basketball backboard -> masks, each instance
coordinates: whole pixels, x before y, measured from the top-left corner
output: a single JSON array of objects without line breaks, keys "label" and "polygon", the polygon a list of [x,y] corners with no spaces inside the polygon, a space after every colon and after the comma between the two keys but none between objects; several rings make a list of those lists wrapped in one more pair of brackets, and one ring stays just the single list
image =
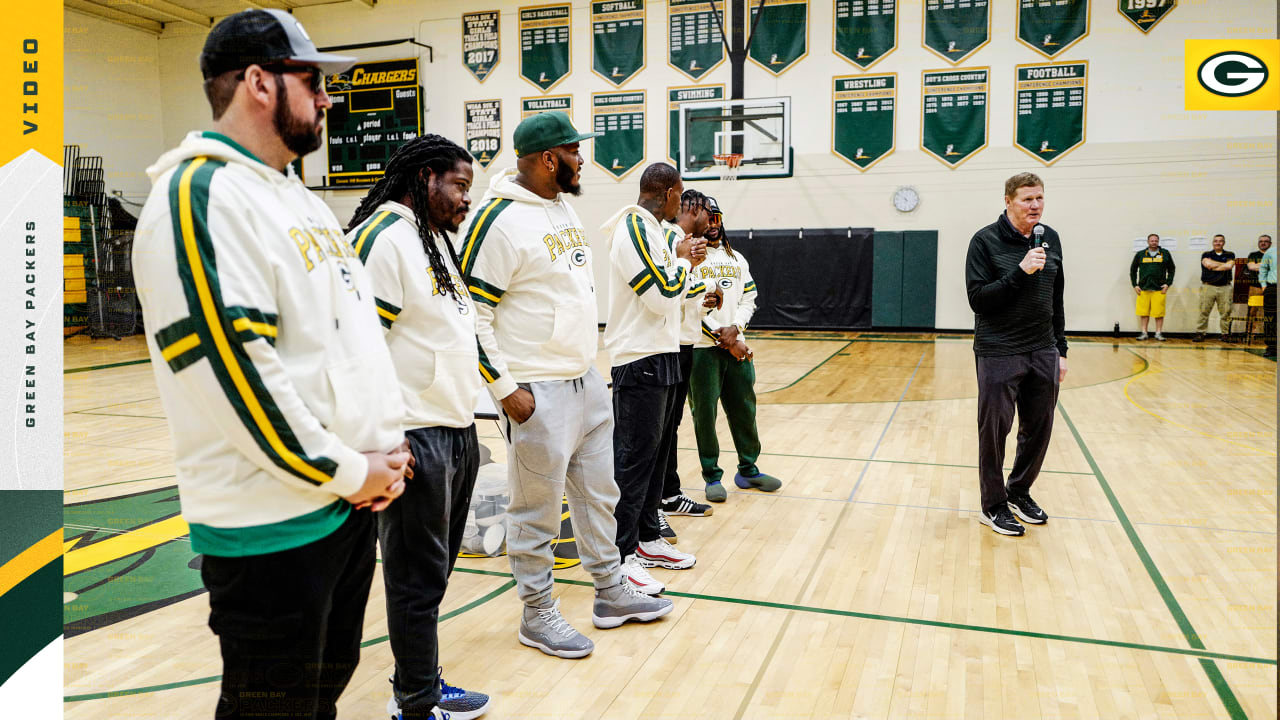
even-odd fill
[{"label": "basketball backboard", "polygon": [[679,169],[684,180],[720,179],[722,170],[716,166],[715,156],[733,153],[743,155],[737,178],[789,177],[792,173],[792,153],[790,115],[791,97],[775,97],[729,100],[710,100],[684,103],[679,106]]}]

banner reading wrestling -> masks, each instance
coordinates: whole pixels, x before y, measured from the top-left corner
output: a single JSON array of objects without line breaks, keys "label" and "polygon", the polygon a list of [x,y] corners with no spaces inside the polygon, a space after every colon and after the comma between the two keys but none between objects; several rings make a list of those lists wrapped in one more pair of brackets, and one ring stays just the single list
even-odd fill
[{"label": "banner reading wrestling", "polygon": [[1014,138],[1016,146],[1045,164],[1049,165],[1085,141],[1087,76],[1088,62],[1071,63],[1022,65],[1016,67],[1016,98],[1017,104]]},{"label": "banner reading wrestling", "polygon": [[955,70],[927,71],[922,72],[922,97],[921,148],[953,169],[987,146],[988,125],[987,101],[989,93],[989,67],[980,67]]},{"label": "banner reading wrestling", "polygon": [[881,75],[853,75],[834,78],[833,96],[832,152],[864,172],[895,149],[896,73]]},{"label": "banner reading wrestling", "polygon": [[602,134],[592,140],[593,162],[619,180],[643,162],[645,155],[645,109],[646,93],[641,91],[617,93],[592,93],[593,131]]},{"label": "banner reading wrestling", "polygon": [[863,69],[868,69],[897,47],[897,0],[836,0],[833,47],[836,53]]}]

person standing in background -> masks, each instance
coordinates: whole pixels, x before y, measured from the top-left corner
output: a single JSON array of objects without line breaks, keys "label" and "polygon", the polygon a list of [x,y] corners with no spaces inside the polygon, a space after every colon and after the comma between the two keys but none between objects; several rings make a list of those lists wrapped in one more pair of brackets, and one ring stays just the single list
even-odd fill
[{"label": "person standing in background", "polygon": [[1173,281],[1176,268],[1171,253],[1159,246],[1159,234],[1151,233],[1147,239],[1147,248],[1136,253],[1131,263],[1130,272],[1130,281],[1137,296],[1135,307],[1141,330],[1137,340],[1148,340],[1148,318],[1155,318],[1155,340],[1165,341],[1162,331],[1165,313],[1165,303],[1167,292]]},{"label": "person standing in background", "polygon": [[1201,282],[1198,324],[1193,342],[1202,342],[1208,329],[1209,317],[1215,306],[1218,312],[1221,330],[1221,341],[1232,342],[1230,331],[1232,319],[1232,285],[1235,266],[1235,254],[1224,249],[1225,237],[1219,234],[1212,237],[1212,250],[1201,254]]},{"label": "person standing in background", "polygon": [[1259,282],[1263,289],[1264,305],[1264,338],[1265,344],[1264,357],[1275,360],[1277,355],[1277,325],[1276,321],[1277,301],[1277,255],[1275,246],[1268,248],[1259,262]]}]

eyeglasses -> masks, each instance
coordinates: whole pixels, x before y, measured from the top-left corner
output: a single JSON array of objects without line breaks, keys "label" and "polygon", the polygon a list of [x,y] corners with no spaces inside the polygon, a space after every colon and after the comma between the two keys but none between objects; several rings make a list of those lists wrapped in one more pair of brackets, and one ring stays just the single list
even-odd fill
[{"label": "eyeglasses", "polygon": [[[262,70],[276,74],[298,74],[307,76],[306,83],[313,94],[319,94],[324,88],[324,81],[325,77],[318,67],[291,65],[283,63],[258,64]],[[246,69],[237,72],[236,80],[244,80]]]}]

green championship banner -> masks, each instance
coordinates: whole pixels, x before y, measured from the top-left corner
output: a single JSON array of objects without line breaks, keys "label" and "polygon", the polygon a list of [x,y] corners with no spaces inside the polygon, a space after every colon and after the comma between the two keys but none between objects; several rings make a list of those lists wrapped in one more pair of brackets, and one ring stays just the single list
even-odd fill
[{"label": "green championship banner", "polygon": [[[668,138],[668,157],[678,166],[680,140],[679,111],[681,103],[709,100],[724,100],[724,85],[715,85],[675,87],[668,88],[668,105],[669,115]],[[697,123],[693,132],[694,136],[688,139],[688,147],[693,148],[705,147],[714,149],[714,137],[717,126],[712,123]]]},{"label": "green championship banner", "polygon": [[896,73],[883,75],[853,75],[834,78],[833,96],[832,152],[864,172],[895,149]]},{"label": "green championship banner", "polygon": [[1052,58],[1085,37],[1089,31],[1089,0],[1019,0],[1019,9],[1017,21],[1017,36],[1018,40],[1048,57]]},{"label": "green championship banner", "polygon": [[897,47],[897,0],[836,0],[833,46],[835,53],[865,70],[869,68]]},{"label": "green championship banner", "polygon": [[591,3],[592,43],[593,72],[619,87],[645,67],[645,9],[643,0],[607,0]]},{"label": "green championship banner", "polygon": [[1088,62],[1057,63],[1016,66],[1016,94],[1015,145],[1048,166],[1085,141],[1087,77]]},{"label": "green championship banner", "polygon": [[[807,20],[808,0],[764,0],[762,11],[759,2],[752,2],[749,23],[754,29],[749,45],[749,58],[776,76],[783,73],[807,54],[808,24]],[[757,25],[756,18],[757,12],[764,12]]]},{"label": "green championship banner", "polygon": [[922,75],[922,103],[921,148],[952,168],[956,167],[987,146],[988,124],[989,67],[954,70],[924,71]]},{"label": "green championship banner", "polygon": [[923,45],[949,62],[957,65],[990,41],[990,10],[988,0],[925,0],[923,30]]},{"label": "green championship banner", "polygon": [[1170,12],[1177,6],[1177,0],[1118,0],[1118,11],[1143,32],[1147,33],[1153,28]]},{"label": "green championship banner", "polygon": [[501,150],[502,129],[501,114],[501,99],[464,102],[464,119],[466,147],[481,167],[487,169]]},{"label": "green championship banner", "polygon": [[520,120],[541,112],[554,111],[563,112],[572,120],[573,116],[572,109],[572,95],[562,95],[558,96],[530,97],[521,98],[521,111]]},{"label": "green championship banner", "polygon": [[565,78],[571,71],[570,46],[571,4],[526,7],[519,9],[519,30],[521,46],[520,61],[520,75],[545,93]]},{"label": "green championship banner", "polygon": [[500,36],[499,11],[485,11],[462,14],[462,53],[465,67],[482,83],[499,62]]},{"label": "green championship banner", "polygon": [[619,180],[641,164],[645,157],[645,113],[646,91],[616,93],[592,93],[593,131],[601,134],[592,140],[593,162]]},{"label": "green championship banner", "polygon": [[404,142],[421,134],[421,107],[418,82],[418,62],[416,58],[359,63],[347,71],[327,78],[327,92],[333,103],[326,117],[327,151],[330,185],[368,185],[381,178],[386,164],[396,149]]},{"label": "green championship banner", "polygon": [[687,76],[696,81],[725,60],[725,52],[722,31],[717,15],[723,16],[724,5],[723,0],[667,0],[668,9],[669,39],[668,63]]}]

